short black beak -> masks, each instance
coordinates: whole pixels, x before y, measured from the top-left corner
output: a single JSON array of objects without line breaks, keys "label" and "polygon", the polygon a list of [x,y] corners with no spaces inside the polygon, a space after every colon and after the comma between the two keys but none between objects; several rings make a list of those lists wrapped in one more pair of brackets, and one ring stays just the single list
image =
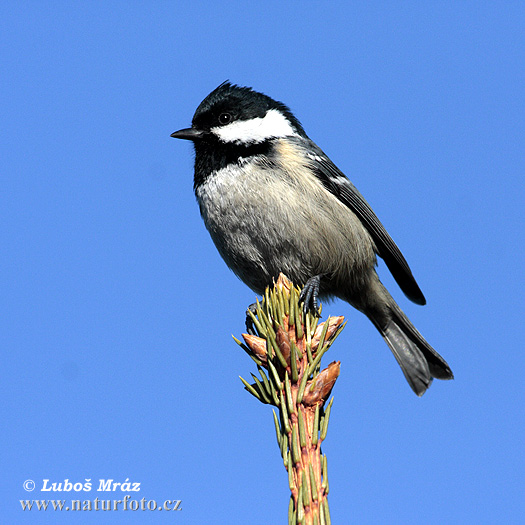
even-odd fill
[{"label": "short black beak", "polygon": [[203,137],[204,133],[203,132],[193,128],[187,128],[176,131],[169,136],[174,138],[183,139],[194,141],[198,140]]}]

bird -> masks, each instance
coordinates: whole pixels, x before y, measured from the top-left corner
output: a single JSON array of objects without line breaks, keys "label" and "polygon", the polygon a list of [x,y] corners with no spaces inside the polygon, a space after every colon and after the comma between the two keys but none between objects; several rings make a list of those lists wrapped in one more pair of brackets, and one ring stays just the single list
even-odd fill
[{"label": "bird", "polygon": [[376,271],[378,257],[382,258],[402,291],[414,304],[425,305],[426,301],[404,257],[368,203],[346,176],[308,136],[300,122],[287,105],[249,87],[239,86],[226,80],[204,98],[193,115],[191,126],[172,133],[170,137],[192,141],[195,153],[193,188],[204,223],[218,251],[230,269],[254,292],[261,294],[282,272],[293,282],[302,286],[300,298],[306,311],[317,312],[318,299],[342,299],[368,317],[390,348],[412,390],[421,397],[435,378],[443,380],[453,379],[452,369],[415,328],[382,283]]}]

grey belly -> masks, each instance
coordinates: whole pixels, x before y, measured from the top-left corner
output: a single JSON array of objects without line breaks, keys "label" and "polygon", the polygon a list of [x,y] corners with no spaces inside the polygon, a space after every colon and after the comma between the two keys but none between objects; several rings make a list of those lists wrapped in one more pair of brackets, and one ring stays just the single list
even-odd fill
[{"label": "grey belly", "polygon": [[322,274],[326,276],[322,282],[321,295],[331,295],[344,288],[346,295],[351,295],[365,284],[375,265],[375,256],[373,243],[368,233],[354,214],[321,186],[316,180],[309,181],[310,186],[297,187],[293,182],[283,187],[283,182],[269,172],[266,180],[261,181],[261,172],[254,173],[248,169],[234,173],[219,173],[209,186],[201,189],[197,196],[205,224],[219,252],[227,264],[242,281],[259,294],[283,271],[295,284],[303,285],[311,276]]}]

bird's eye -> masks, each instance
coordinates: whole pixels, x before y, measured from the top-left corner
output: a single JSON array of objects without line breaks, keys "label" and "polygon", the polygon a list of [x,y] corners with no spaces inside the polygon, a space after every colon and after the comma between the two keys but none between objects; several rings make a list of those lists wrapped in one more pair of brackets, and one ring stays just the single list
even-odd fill
[{"label": "bird's eye", "polygon": [[231,122],[232,120],[232,115],[229,113],[221,113],[218,118],[219,124],[223,126]]}]

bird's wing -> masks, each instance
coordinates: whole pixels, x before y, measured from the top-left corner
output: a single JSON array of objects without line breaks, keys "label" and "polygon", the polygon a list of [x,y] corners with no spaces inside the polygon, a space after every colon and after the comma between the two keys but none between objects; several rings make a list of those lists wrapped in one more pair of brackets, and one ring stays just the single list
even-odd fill
[{"label": "bird's wing", "polygon": [[350,181],[320,149],[312,141],[311,148],[307,154],[311,162],[310,166],[325,187],[350,209],[355,213],[372,237],[376,245],[378,254],[384,261],[398,284],[407,297],[415,303],[423,305],[426,301],[405,259],[397,246],[364,198]]}]

